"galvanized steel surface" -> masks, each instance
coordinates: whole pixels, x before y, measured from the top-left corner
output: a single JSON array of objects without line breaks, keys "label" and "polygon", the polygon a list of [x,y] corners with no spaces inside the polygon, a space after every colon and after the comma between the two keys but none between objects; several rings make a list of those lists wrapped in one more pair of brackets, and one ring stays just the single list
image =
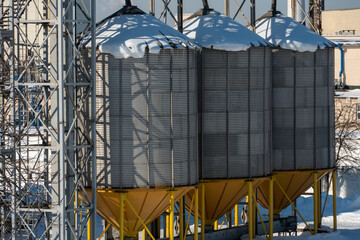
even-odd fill
[{"label": "galvanized steel surface", "polygon": [[334,102],[333,69],[334,65],[333,60],[333,51],[331,47],[323,50],[318,49],[316,52],[298,52],[290,50],[277,49],[273,50],[273,152],[274,170],[292,170],[315,169],[325,169],[334,167]]},{"label": "galvanized steel surface", "polygon": [[201,175],[201,179],[217,179],[242,178],[268,176],[271,172],[271,49],[264,47],[255,47],[246,51],[230,52],[208,49],[204,49],[202,53],[202,118],[202,133]]},{"label": "galvanized steel surface", "polygon": [[108,54],[100,54],[97,63],[97,137],[97,152],[98,186],[116,188],[170,187],[192,185],[198,183],[197,142],[197,100],[196,51],[189,49],[174,49],[172,50],[161,50],[160,54],[152,54],[146,53],[144,58],[116,59]]}]

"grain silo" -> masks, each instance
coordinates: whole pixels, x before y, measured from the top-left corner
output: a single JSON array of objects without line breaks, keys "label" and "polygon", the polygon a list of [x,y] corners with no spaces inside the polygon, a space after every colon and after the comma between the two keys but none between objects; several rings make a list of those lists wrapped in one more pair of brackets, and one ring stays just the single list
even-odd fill
[{"label": "grain silo", "polygon": [[[97,171],[98,213],[127,237],[135,237],[140,230],[151,222],[175,202],[198,183],[197,140],[197,103],[196,46],[190,39],[148,14],[131,5],[128,5],[99,23],[96,30],[97,58],[96,68],[97,74],[96,91]],[[90,41],[90,36],[83,41]],[[93,191],[87,187],[87,191]]]},{"label": "grain silo", "polygon": [[[226,16],[205,7],[186,20],[184,24],[184,33],[202,47],[200,77],[201,81],[200,86],[200,127],[199,140],[200,191],[204,199],[200,201],[200,214],[202,214],[202,225],[210,226],[245,197],[249,188],[256,187],[263,179],[261,178],[271,174],[271,52],[267,42],[237,22]],[[187,197],[187,207],[189,208],[193,192],[188,192]]]},{"label": "grain silo", "polygon": [[[274,186],[274,214],[278,214],[290,204],[286,197],[287,196],[293,201],[309,188],[321,177],[335,167],[334,158],[334,120],[333,49],[334,43],[318,35],[290,18],[277,15],[274,17],[265,17],[256,24],[256,32],[266,40],[276,46],[273,50],[272,57],[272,71],[273,107],[272,116],[273,150],[273,165],[274,175],[277,182]],[[259,186],[258,200],[264,207],[269,208],[269,182],[264,182]],[[285,195],[279,187],[279,185],[284,189]]]}]

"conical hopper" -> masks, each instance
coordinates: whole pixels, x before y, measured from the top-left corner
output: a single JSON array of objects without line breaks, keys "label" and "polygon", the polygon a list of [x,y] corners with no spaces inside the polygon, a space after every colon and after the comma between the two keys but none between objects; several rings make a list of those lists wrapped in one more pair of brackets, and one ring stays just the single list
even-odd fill
[{"label": "conical hopper", "polygon": [[[215,221],[222,217],[225,213],[229,211],[239,202],[246,196],[248,192],[247,183],[247,179],[234,179],[229,180],[204,180],[200,182],[205,188],[205,225],[213,225]],[[185,202],[188,212],[190,209],[194,191],[189,191],[186,195]],[[256,188],[261,182],[265,180],[264,178],[257,178],[252,181],[253,188]],[[200,190],[199,193],[199,214],[201,217],[201,201]],[[194,213],[194,208],[193,206],[191,212]]]},{"label": "conical hopper", "polygon": [[[149,224],[163,213],[170,205],[170,194],[169,189],[119,189],[103,190],[97,189],[97,210],[98,214],[111,224],[114,227],[119,230],[120,226],[119,222],[120,212],[120,193],[125,193],[124,212],[125,217],[124,221],[125,237],[134,237],[144,228],[140,220],[137,216],[137,214],[146,225]],[[194,187],[179,187],[174,190],[174,198],[176,202],[190,190]],[[87,189],[88,196],[91,196],[92,189]],[[86,203],[86,201],[82,195],[80,199]],[[136,213],[132,210],[132,206],[135,211]],[[131,207],[129,204],[130,201]]]},{"label": "conical hopper", "polygon": [[[281,211],[291,204],[290,203],[277,184],[280,184],[283,189],[291,200],[294,201],[302,194],[313,185],[313,176],[314,170],[310,170],[308,171],[280,171],[274,172],[274,177],[277,181],[274,181],[274,214],[280,214]],[[258,203],[262,205],[264,208],[269,209],[269,180],[267,179],[261,183],[258,187]],[[318,180],[331,170],[317,170]]]}]

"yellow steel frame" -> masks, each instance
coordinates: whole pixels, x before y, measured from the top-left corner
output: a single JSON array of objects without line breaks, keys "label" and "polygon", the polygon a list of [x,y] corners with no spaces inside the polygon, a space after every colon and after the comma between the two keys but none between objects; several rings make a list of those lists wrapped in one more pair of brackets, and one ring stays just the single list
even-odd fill
[{"label": "yellow steel frame", "polygon": [[169,219],[170,223],[169,221],[169,240],[174,240],[174,216],[175,208],[174,191],[172,190],[170,190],[170,204],[169,213],[170,211]]},{"label": "yellow steel frame", "polygon": [[313,196],[314,214],[314,229],[313,234],[316,234],[318,231],[319,216],[318,215],[318,203],[319,197],[317,179],[317,172],[314,172],[313,175],[313,188],[314,192]]},{"label": "yellow steel frame", "polygon": [[252,194],[253,196],[252,181],[250,180],[247,181],[248,189],[248,198],[247,196],[248,204],[248,224],[249,240],[252,240],[254,235],[253,228],[253,208]]},{"label": "yellow steel frame", "polygon": [[[109,223],[106,227],[105,229],[100,236],[99,239],[101,239],[104,235],[110,226],[112,224]],[[143,237],[143,239],[144,239],[144,238]]]},{"label": "yellow steel frame", "polygon": [[195,201],[194,199],[195,203],[194,216],[194,240],[198,240],[198,226],[199,210],[199,190],[200,189],[196,188],[194,190]]},{"label": "yellow steel frame", "polygon": [[[268,240],[269,240],[269,238],[266,230],[265,225],[261,216],[261,215],[258,205],[256,201],[256,197],[253,191],[253,197],[254,205],[260,219],[265,235],[267,239]],[[255,224],[257,224],[256,222]]]},{"label": "yellow steel frame", "polygon": [[[214,229],[215,231],[218,230],[218,221],[217,219],[214,223]],[[220,228],[221,228],[221,227],[220,226]]]},{"label": "yellow steel frame", "polygon": [[200,187],[201,195],[200,199],[201,203],[201,240],[205,240],[205,223],[206,219],[205,208],[205,187],[204,183],[200,183]]},{"label": "yellow steel frame", "polygon": [[333,230],[336,231],[337,231],[337,213],[336,196],[336,172],[335,168],[332,172],[332,176],[333,190]]},{"label": "yellow steel frame", "polygon": [[273,238],[273,226],[274,206],[274,181],[273,177],[270,177],[269,184],[269,239],[272,240]]},{"label": "yellow steel frame", "polygon": [[[189,228],[189,223],[191,214],[190,213],[192,212],[192,208],[194,203],[194,200],[196,196],[195,195],[197,194],[194,194],[192,198],[191,204],[190,207],[189,214],[187,220],[184,234],[183,238],[180,238],[180,240],[185,240],[186,238],[187,232]],[[197,222],[196,218],[194,216],[195,220],[194,218],[194,222]],[[194,238],[195,240],[195,235]]]},{"label": "yellow steel frame", "polygon": [[310,227],[300,213],[294,204],[284,190],[280,184],[276,179],[277,178],[273,177],[275,182],[278,186],[281,191],[287,199],[289,202],[293,207],[302,220],[305,224],[311,233],[312,234],[314,234],[313,230]]},{"label": "yellow steel frame", "polygon": [[183,233],[184,225],[184,199],[182,196],[179,201],[179,226],[180,224],[179,229],[180,229],[179,232],[179,236],[180,240],[183,240],[184,238],[184,231]]},{"label": "yellow steel frame", "polygon": [[234,208],[234,226],[239,226],[239,206],[237,203]]}]

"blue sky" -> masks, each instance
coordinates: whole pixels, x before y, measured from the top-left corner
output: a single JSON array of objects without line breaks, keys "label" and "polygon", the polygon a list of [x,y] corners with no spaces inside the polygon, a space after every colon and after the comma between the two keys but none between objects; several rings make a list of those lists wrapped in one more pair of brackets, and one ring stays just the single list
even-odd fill
[{"label": "blue sky", "polygon": [[[97,0],[97,21],[98,21],[118,10],[123,6],[125,0]],[[360,8],[360,0],[325,0],[325,10],[343,9],[356,8]],[[202,7],[202,0],[184,0],[184,13],[192,13],[196,11]],[[271,0],[256,0],[256,12],[258,18],[271,8]],[[224,0],[208,0],[210,7],[214,8],[215,10],[223,12],[224,8]],[[132,4],[137,6],[144,11],[147,12],[149,11],[149,0],[132,0]],[[278,9],[285,14],[287,10],[287,0],[278,0]],[[162,0],[155,0],[156,4],[156,15],[159,16],[162,10],[161,11]],[[237,9],[234,0],[230,0],[231,15],[233,16]],[[176,15],[176,4],[177,0],[172,0],[169,6]],[[249,0],[247,1],[243,8],[246,16],[249,17]],[[238,21],[244,23],[243,17],[239,16]],[[243,0],[236,0],[239,5]],[[307,5],[308,0],[306,0]]]}]

